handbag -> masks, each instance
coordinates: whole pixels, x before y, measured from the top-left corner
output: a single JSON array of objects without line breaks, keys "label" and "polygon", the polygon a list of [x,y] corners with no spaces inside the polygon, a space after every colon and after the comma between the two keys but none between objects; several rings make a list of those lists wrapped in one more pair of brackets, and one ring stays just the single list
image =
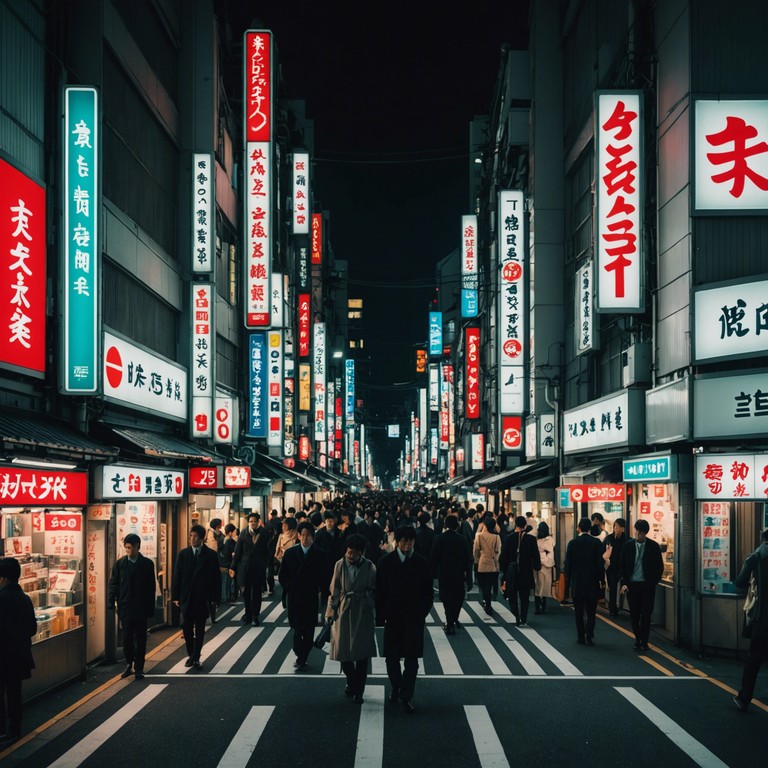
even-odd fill
[{"label": "handbag", "polygon": [[330,640],[332,621],[326,621],[321,628],[313,643],[314,647],[321,650],[325,644]]},{"label": "handbag", "polygon": [[757,583],[754,574],[751,574],[747,595],[743,606],[744,614],[744,624],[742,632],[742,636],[746,638],[751,638],[755,619],[757,615],[758,596],[757,593]]},{"label": "handbag", "polygon": [[556,582],[553,582],[553,595],[558,602],[562,603],[566,601],[567,593],[567,582],[565,573],[561,571]]}]

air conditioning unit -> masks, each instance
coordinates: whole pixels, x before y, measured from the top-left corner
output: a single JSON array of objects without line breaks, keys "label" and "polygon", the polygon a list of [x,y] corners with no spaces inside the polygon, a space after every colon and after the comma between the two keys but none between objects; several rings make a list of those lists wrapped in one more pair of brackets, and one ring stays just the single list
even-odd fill
[{"label": "air conditioning unit", "polygon": [[628,347],[622,354],[622,386],[627,387],[638,384],[651,384],[651,370],[652,360],[650,343],[637,343]]}]

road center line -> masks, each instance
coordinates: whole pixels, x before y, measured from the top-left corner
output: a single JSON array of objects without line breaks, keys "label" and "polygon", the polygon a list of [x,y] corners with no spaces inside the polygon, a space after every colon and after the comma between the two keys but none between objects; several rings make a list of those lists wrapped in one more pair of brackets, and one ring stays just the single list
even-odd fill
[{"label": "road center line", "polygon": [[275,708],[274,706],[253,706],[244,720],[219,763],[217,768],[245,768],[249,761],[266,727],[268,721]]},{"label": "road center line", "polygon": [[354,766],[356,768],[377,768],[383,765],[384,730],[384,706],[385,690],[384,686],[367,686],[364,695],[364,702],[361,709]]},{"label": "road center line", "polygon": [[698,765],[704,768],[728,768],[727,764],[723,762],[670,718],[633,688],[626,688],[614,687],[618,692],[635,707],[677,746]]},{"label": "road center line", "polygon": [[95,751],[118,731],[124,724],[130,720],[144,708],[168,686],[166,684],[148,686],[108,719],[51,764],[48,768],[75,768],[91,756]]},{"label": "road center line", "polygon": [[479,758],[481,768],[509,768],[509,763],[506,758],[503,748],[492,723],[486,707],[481,705],[465,705],[464,709]]}]

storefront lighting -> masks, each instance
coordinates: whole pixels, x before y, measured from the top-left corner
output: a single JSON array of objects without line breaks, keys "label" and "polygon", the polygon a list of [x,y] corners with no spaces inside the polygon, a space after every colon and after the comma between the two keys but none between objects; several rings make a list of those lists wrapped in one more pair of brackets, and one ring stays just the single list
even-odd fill
[{"label": "storefront lighting", "polygon": [[17,457],[13,457],[10,461],[14,464],[31,467],[47,469],[54,469],[71,470],[76,468],[78,464],[63,462],[58,462],[40,461]]}]

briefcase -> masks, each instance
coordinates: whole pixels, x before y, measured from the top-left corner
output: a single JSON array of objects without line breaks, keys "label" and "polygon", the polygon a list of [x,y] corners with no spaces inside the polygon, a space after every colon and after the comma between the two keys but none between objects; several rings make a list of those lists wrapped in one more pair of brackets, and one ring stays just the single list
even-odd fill
[{"label": "briefcase", "polygon": [[313,643],[316,648],[321,649],[330,639],[332,622],[329,622],[324,623],[319,632]]}]

